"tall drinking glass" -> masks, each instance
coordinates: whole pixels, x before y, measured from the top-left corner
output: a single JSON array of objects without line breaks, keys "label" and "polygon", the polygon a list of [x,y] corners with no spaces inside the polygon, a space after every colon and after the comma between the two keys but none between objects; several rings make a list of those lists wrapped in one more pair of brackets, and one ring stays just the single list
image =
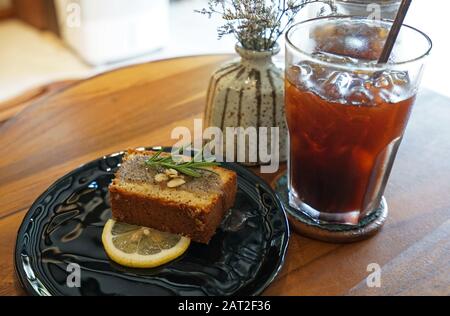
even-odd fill
[{"label": "tall drinking glass", "polygon": [[388,21],[376,21],[358,17],[324,17],[302,22],[291,27],[287,34],[285,98],[290,141],[289,174],[289,199],[292,207],[321,221],[356,225],[363,218],[379,208],[392,166],[406,127],[415,100],[423,70],[425,58],[431,51],[431,39],[419,30],[403,25],[388,64],[377,64],[392,22]]}]

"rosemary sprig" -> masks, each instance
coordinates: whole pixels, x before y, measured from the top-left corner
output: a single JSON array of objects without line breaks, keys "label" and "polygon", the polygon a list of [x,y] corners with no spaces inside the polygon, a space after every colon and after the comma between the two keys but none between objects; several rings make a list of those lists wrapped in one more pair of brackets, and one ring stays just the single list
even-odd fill
[{"label": "rosemary sprig", "polygon": [[[216,173],[206,167],[218,166],[220,164],[212,160],[202,160],[203,150],[197,152],[195,156],[192,160],[188,161],[177,161],[173,159],[173,154],[168,156],[161,156],[163,150],[161,149],[155,154],[147,160],[146,160],[145,164],[150,167],[157,168],[173,169],[181,173],[192,177],[197,178],[201,177],[201,173],[199,171],[201,170],[213,173]],[[174,154],[176,155],[180,154],[180,153],[183,148],[179,148]]]}]

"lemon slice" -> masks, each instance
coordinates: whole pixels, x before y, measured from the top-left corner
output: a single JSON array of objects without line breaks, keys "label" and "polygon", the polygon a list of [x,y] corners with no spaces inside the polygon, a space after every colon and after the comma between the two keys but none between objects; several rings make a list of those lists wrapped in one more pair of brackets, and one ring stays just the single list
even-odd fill
[{"label": "lemon slice", "polygon": [[159,231],[154,229],[117,222],[111,219],[106,224],[103,230],[102,239],[105,251],[112,260],[121,265],[134,268],[150,268],[159,266],[175,259],[183,254],[188,248],[190,243],[190,239],[182,236]]}]

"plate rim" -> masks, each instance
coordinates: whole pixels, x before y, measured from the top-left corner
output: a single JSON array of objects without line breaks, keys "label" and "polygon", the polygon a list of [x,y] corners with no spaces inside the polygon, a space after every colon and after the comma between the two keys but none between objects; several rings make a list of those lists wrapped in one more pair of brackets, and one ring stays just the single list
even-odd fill
[{"label": "plate rim", "polygon": [[[122,150],[106,155],[101,156],[88,162],[79,165],[70,171],[61,176],[43,191],[34,201],[28,209],[20,225],[16,235],[16,239],[14,249],[14,269],[16,277],[22,287],[28,295],[35,296],[53,296],[50,292],[49,295],[43,295],[37,291],[29,282],[24,281],[29,280],[23,268],[19,263],[20,257],[20,251],[19,247],[23,238],[24,231],[32,216],[32,211],[35,207],[36,203],[44,197],[62,181],[66,178],[78,172],[83,168],[100,160],[120,156],[124,154],[127,150]],[[279,210],[283,216],[283,224],[285,228],[285,235],[283,238],[280,249],[280,257],[276,265],[277,267],[264,282],[255,289],[251,296],[259,296],[276,278],[283,267],[285,262],[291,235],[287,212],[284,204],[280,199],[278,195],[265,179],[258,176],[253,172],[245,167],[233,162],[221,162],[221,166],[226,167],[228,165],[232,165],[241,172],[252,178],[257,179],[262,186],[273,196]],[[165,151],[171,149],[173,146],[148,146],[144,147],[136,147],[135,150],[157,150],[161,149]]]}]

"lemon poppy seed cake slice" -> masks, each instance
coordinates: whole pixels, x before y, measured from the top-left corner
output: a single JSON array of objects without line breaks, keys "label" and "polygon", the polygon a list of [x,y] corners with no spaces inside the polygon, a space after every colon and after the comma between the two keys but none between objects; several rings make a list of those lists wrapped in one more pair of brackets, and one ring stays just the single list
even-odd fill
[{"label": "lemon poppy seed cake slice", "polygon": [[[115,178],[109,187],[112,213],[115,220],[129,224],[143,226],[188,237],[197,242],[208,243],[220,224],[226,212],[233,206],[237,188],[237,178],[235,172],[216,166],[208,167],[209,171],[199,169],[200,177],[187,176],[172,169],[151,167],[146,164],[147,160],[157,153],[152,151],[144,151],[128,150],[124,157],[121,165],[116,173]],[[170,155],[162,152],[161,156]]]}]

